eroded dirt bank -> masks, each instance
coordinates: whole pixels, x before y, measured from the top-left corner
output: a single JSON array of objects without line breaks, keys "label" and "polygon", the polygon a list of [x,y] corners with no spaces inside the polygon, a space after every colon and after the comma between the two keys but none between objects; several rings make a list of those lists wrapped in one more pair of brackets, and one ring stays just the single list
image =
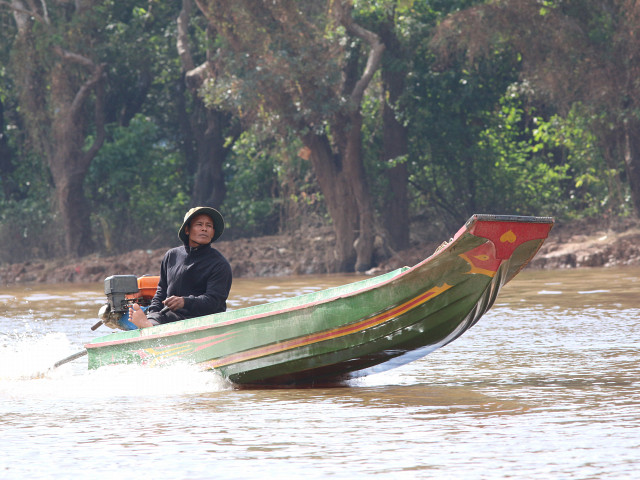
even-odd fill
[{"label": "eroded dirt bank", "polygon": [[[640,221],[633,219],[609,221],[604,219],[599,221],[584,221],[556,225],[551,232],[550,236],[528,268],[551,269],[640,265]],[[302,274],[326,274],[335,237],[330,227],[292,234],[218,242],[215,246],[229,259],[236,277],[280,276]],[[137,250],[126,254],[114,256],[102,256],[94,255],[78,259],[61,259],[0,265],[0,286],[21,283],[102,282],[106,276],[117,274],[157,274],[166,248],[154,250]],[[415,242],[410,249],[399,252],[381,263],[370,273],[381,273],[405,265],[413,265],[430,255],[444,239],[433,242]]]}]

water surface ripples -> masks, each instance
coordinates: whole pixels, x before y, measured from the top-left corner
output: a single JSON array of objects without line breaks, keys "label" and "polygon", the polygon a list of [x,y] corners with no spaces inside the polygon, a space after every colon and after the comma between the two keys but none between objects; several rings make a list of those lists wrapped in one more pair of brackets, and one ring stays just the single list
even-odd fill
[{"label": "water surface ripples", "polygon": [[[493,309],[460,339],[416,362],[336,388],[239,390],[213,373],[201,372],[187,364],[152,370],[137,366],[113,366],[87,372],[85,358],[48,372],[48,365],[82,348],[83,344],[108,330],[89,331],[103,298],[100,285],[12,287],[0,290],[0,467],[4,478],[129,478],[161,475],[170,478],[425,478],[632,479],[640,467],[640,385],[639,268],[550,272],[524,272],[504,290]],[[338,276],[235,280],[230,307],[236,308],[338,285],[357,278]]]}]

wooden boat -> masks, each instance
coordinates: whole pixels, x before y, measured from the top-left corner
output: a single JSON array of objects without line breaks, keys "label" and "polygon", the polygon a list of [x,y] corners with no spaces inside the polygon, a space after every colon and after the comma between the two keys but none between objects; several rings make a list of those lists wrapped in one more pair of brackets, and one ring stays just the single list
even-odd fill
[{"label": "wooden boat", "polygon": [[421,263],[357,282],[284,300],[132,331],[119,332],[98,338],[86,345],[89,369],[111,364],[134,363],[155,366],[177,361],[193,362],[205,369],[213,369],[236,384],[279,385],[323,384],[342,381],[399,366],[423,356],[453,341],[474,325],[493,304],[501,288],[527,265],[546,239],[553,224],[553,218],[512,216],[474,215],[452,238]]}]

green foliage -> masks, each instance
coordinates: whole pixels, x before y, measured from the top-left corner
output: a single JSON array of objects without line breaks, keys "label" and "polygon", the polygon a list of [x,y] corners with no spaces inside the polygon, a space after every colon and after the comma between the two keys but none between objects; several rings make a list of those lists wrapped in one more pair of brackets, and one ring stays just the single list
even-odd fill
[{"label": "green foliage", "polygon": [[0,251],[0,263],[12,263],[28,261],[39,258],[53,258],[63,256],[64,252],[62,246],[64,242],[61,233],[60,223],[56,217],[51,214],[50,203],[50,197],[40,197],[32,195],[18,201],[10,200],[0,200],[0,243],[4,246]]},{"label": "green foliage", "polygon": [[176,243],[176,233],[181,223],[184,213],[188,208],[187,182],[180,158],[161,135],[161,130],[149,119],[139,115],[132,119],[128,127],[110,125],[109,130],[111,140],[106,142],[91,166],[85,185],[87,195],[100,238],[99,244],[109,251],[126,251],[136,248],[156,248]]},{"label": "green foliage", "polygon": [[[570,184],[568,175],[569,165],[564,158],[555,158],[553,150],[554,145],[537,137],[535,131],[530,131],[528,124],[542,124],[542,119],[534,117],[525,123],[526,114],[519,97],[514,92],[508,92],[500,101],[500,107],[488,124],[488,128],[480,134],[479,147],[493,162],[489,176],[492,180],[485,191],[489,201],[497,205],[502,209],[511,209],[514,213],[532,215],[564,215],[568,207],[565,194],[566,186]],[[500,213],[508,213],[504,210]]]},{"label": "green foliage", "polygon": [[269,235],[275,234],[282,230],[293,230],[299,227],[320,223],[326,214],[321,195],[315,182],[310,163],[298,155],[302,145],[295,137],[287,140],[266,139],[254,131],[249,131],[244,133],[234,145],[232,154],[225,168],[228,189],[227,197],[223,206],[231,237]]},{"label": "green foliage", "polygon": [[277,185],[277,176],[275,159],[267,147],[258,143],[255,138],[248,134],[244,134],[234,145],[231,161],[226,165],[225,174],[228,189],[227,198],[223,207],[229,228],[233,235],[263,235],[274,234],[278,229],[277,207],[274,195]]},{"label": "green foliage", "polygon": [[[569,218],[607,214],[628,216],[633,210],[619,144],[609,146],[593,125],[605,125],[605,117],[616,129],[636,112],[638,81],[615,72],[633,72],[637,42],[632,22],[622,3],[562,1],[512,2],[515,9],[531,6],[537,28],[547,20],[575,21],[581,28],[557,30],[559,39],[575,40],[551,49],[533,48],[549,68],[526,70],[557,82],[545,87],[566,97],[571,108],[562,111],[537,100],[521,79],[523,62],[533,60],[523,45],[536,39],[536,31],[513,23],[513,30],[531,35],[524,39],[502,35],[493,27],[467,36],[470,42],[499,38],[481,59],[452,54],[446,63],[433,55],[431,38],[448,14],[458,9],[472,19],[467,8],[487,3],[497,9],[503,3],[466,0],[356,0],[353,15],[357,22],[381,34],[390,28],[399,42],[385,53],[385,69],[406,73],[404,95],[393,105],[397,118],[408,128],[409,154],[381,162],[383,89],[381,76],[376,76],[363,101],[363,146],[369,184],[380,212],[388,195],[385,172],[402,161],[410,170],[411,212],[434,220],[443,219],[455,228],[471,214],[481,212],[553,215]],[[183,156],[189,141],[180,127],[181,113],[190,112],[189,99],[178,92],[181,70],[175,47],[175,22],[181,3],[108,0],[76,17],[71,4],[50,4],[50,26],[35,24],[30,51],[15,44],[16,26],[9,9],[0,6],[0,99],[5,107],[5,129],[12,154],[11,171],[0,171],[0,180],[15,184],[14,194],[0,197],[0,262],[60,255],[62,242],[58,220],[50,212],[52,193],[48,174],[42,162],[51,123],[48,110],[31,115],[17,94],[23,78],[29,78],[39,92],[28,98],[35,105],[47,103],[51,90],[46,73],[58,59],[50,50],[55,43],[108,65],[107,100],[108,139],[91,167],[85,185],[97,243],[111,253],[176,244],[176,231],[189,204],[192,183]],[[230,227],[224,238],[268,234],[328,222],[327,213],[309,161],[302,158],[300,135],[310,126],[324,132],[330,120],[348,104],[337,87],[345,59],[354,58],[362,45],[333,24],[324,2],[209,1],[224,34],[209,39],[206,19],[194,13],[190,26],[196,64],[205,60],[205,44],[211,41],[215,71],[227,72],[204,84],[202,92],[209,105],[235,110],[252,129],[237,141],[225,167],[228,194],[222,209]],[[92,113],[83,117],[88,133],[96,130]],[[540,45],[550,47],[556,36],[539,34]],[[564,55],[581,69],[560,68]],[[35,123],[30,142],[25,139],[27,122]],[[629,85],[630,94],[617,89]]]},{"label": "green foliage", "polygon": [[[507,213],[529,215],[553,215],[563,218],[571,218],[609,213],[623,214],[629,208],[628,201],[625,205],[617,171],[606,167],[586,119],[575,109],[566,119],[554,114],[547,120],[526,110],[521,96],[514,83],[502,96],[493,110],[484,106],[477,110],[470,110],[473,106],[472,97],[464,98],[464,102],[456,104],[449,103],[449,110],[438,110],[439,127],[429,133],[421,144],[427,153],[416,163],[410,180],[417,191],[415,206],[431,211],[433,215],[448,215],[459,220],[475,212]],[[441,132],[442,121],[447,122]],[[473,124],[482,125],[478,130]]]},{"label": "green foliage", "polygon": [[624,167],[621,162],[614,168],[608,167],[598,145],[599,141],[593,133],[591,120],[580,103],[576,104],[565,118],[554,114],[548,121],[536,117],[536,128],[532,129],[535,153],[541,148],[553,152],[566,163],[568,177],[558,203],[563,205],[563,215],[569,218],[590,217],[604,214],[628,216],[633,211],[628,186],[622,182],[621,177]]},{"label": "green foliage", "polygon": [[176,2],[151,2],[143,7],[140,2],[130,1],[111,1],[103,3],[97,8],[103,16],[100,30],[104,36],[104,41],[97,45],[94,53],[109,64],[109,80],[107,92],[108,99],[106,113],[108,121],[126,124],[134,114],[141,112],[153,116],[157,125],[167,130],[162,134],[172,138],[176,123],[175,114],[177,109],[175,87],[180,78],[180,68],[175,45],[175,20],[179,12],[180,4]]},{"label": "green foliage", "polygon": [[[409,163],[411,184],[414,189],[414,211],[436,218],[445,218],[451,225],[460,223],[474,213],[482,212],[503,213],[515,213],[512,209],[527,210],[527,205],[519,205],[495,184],[500,181],[500,170],[496,164],[496,154],[483,138],[487,129],[501,128],[503,113],[498,109],[499,101],[507,86],[515,80],[517,73],[517,63],[511,52],[497,53],[490,59],[478,62],[475,68],[469,68],[462,62],[450,66],[445,71],[440,67],[423,44],[417,44],[414,68],[409,77],[409,85],[401,102],[404,113],[409,120],[410,148]],[[512,122],[502,125],[506,131],[517,127]],[[496,112],[501,115],[496,120]]]},{"label": "green foliage", "polygon": [[59,220],[52,211],[51,206],[53,193],[48,180],[48,175],[38,157],[27,155],[22,155],[17,167],[10,176],[10,180],[15,184],[19,193],[13,197],[7,198],[0,196],[0,242],[3,246],[0,250],[0,262],[10,263],[30,260],[36,258],[52,258],[64,255],[62,231]]}]

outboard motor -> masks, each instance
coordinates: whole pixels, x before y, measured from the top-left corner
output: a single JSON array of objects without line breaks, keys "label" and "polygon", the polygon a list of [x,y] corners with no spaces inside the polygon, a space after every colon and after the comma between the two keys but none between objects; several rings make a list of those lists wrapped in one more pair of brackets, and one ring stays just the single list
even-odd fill
[{"label": "outboard motor", "polygon": [[137,303],[142,306],[148,306],[156,291],[159,277],[155,276],[144,276],[139,278],[134,275],[114,275],[107,277],[104,281],[104,290],[108,303],[101,307],[98,314],[100,321],[92,327],[92,331],[96,329],[102,324],[114,329],[130,330],[121,321],[126,314],[128,317],[128,309],[133,303]]},{"label": "outboard motor", "polygon": [[129,308],[129,300],[127,296],[137,293],[139,289],[137,277],[134,275],[115,275],[107,277],[104,281],[104,292],[107,297],[109,307],[112,312],[117,312],[121,313]]}]

